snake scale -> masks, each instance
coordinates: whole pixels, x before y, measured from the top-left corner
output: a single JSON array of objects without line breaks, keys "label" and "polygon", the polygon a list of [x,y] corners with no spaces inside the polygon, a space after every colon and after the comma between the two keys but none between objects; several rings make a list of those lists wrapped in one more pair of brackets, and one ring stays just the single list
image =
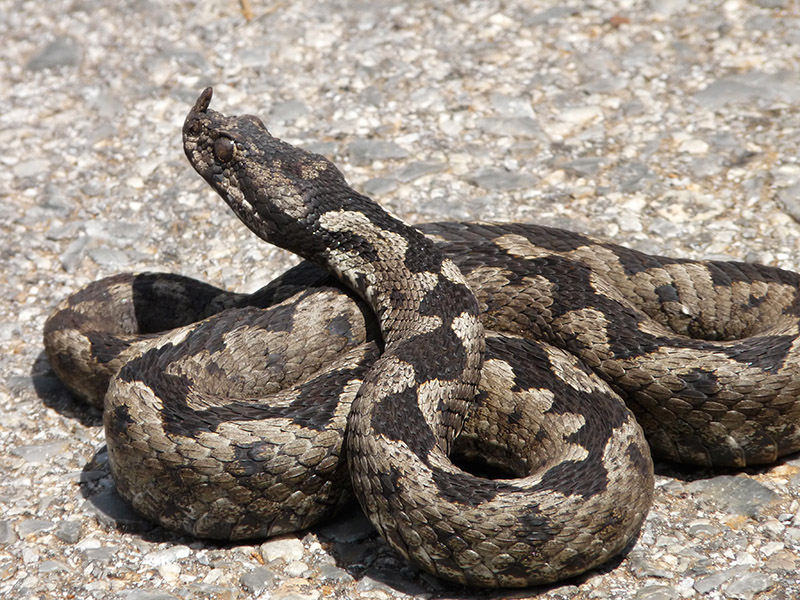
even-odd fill
[{"label": "snake scale", "polygon": [[795,273],[753,264],[689,260],[652,256],[575,233],[530,224],[446,223],[409,227],[354,190],[328,160],[275,139],[256,116],[227,117],[210,109],[211,88],[201,94],[183,125],[184,148],[190,163],[257,236],[308,259],[254,294],[234,294],[185,277],[160,273],[122,274],[98,281],[61,302],[45,325],[45,348],[54,371],[79,395],[103,407],[110,467],[119,491],[140,513],[164,526],[199,537],[236,540],[263,537],[306,528],[334,513],[353,493],[380,534],[402,555],[442,579],[478,586],[522,586],[550,582],[581,573],[620,553],[640,528],[654,494],[651,453],[665,459],[701,465],[738,466],[768,463],[800,448],[800,363],[797,352],[800,278]]}]

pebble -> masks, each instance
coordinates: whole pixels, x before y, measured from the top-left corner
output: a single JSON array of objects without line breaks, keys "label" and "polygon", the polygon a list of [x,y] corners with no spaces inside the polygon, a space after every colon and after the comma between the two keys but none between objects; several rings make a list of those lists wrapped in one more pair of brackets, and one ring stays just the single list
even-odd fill
[{"label": "pebble", "polygon": [[379,177],[368,180],[363,186],[364,192],[370,196],[379,197],[386,195],[397,189],[398,185],[397,179],[390,177]]},{"label": "pebble", "polygon": [[737,578],[728,585],[725,591],[729,597],[739,600],[750,600],[757,594],[768,590],[772,587],[773,583],[770,577],[761,573],[755,573],[749,572]]},{"label": "pebble", "polygon": [[[118,547],[108,546],[101,546],[103,547],[89,548],[85,549],[83,553],[86,559],[93,562],[107,562],[113,559],[118,551]],[[146,556],[143,562],[146,562]],[[149,566],[158,566],[152,564]]]},{"label": "pebble", "polygon": [[528,188],[534,185],[537,179],[536,177],[530,174],[515,172],[510,172],[504,169],[486,167],[478,170],[472,175],[468,176],[468,181],[482,188],[494,191],[507,191]]},{"label": "pebble", "polygon": [[636,600],[676,600],[679,596],[678,592],[673,588],[669,586],[655,584],[657,585],[649,585],[639,589],[635,596]]},{"label": "pebble", "polygon": [[275,573],[264,567],[257,567],[242,575],[241,580],[242,586],[248,591],[256,595],[259,595],[272,586],[275,579]]},{"label": "pebble", "polygon": [[126,264],[130,263],[130,256],[125,252],[114,248],[104,247],[92,248],[88,250],[89,256],[100,266],[104,267],[119,268]]},{"label": "pebble", "polygon": [[777,499],[777,494],[768,488],[749,478],[725,475],[721,475],[713,478],[695,481],[688,485],[689,492],[697,493],[698,497],[727,512],[756,518],[766,506]]},{"label": "pebble", "polygon": [[30,463],[43,463],[64,452],[68,445],[66,439],[42,444],[22,445],[12,449],[11,453]]},{"label": "pebble", "polygon": [[0,521],[0,544],[10,544],[16,541],[17,537],[14,531],[13,525],[11,521],[3,520],[5,521]]},{"label": "pebble", "polygon": [[143,557],[142,562],[147,565],[156,567],[174,562],[192,555],[191,549],[182,545],[178,545],[148,553]]},{"label": "pebble", "polygon": [[299,561],[303,558],[305,551],[302,541],[296,538],[290,537],[285,537],[270,540],[262,544],[259,550],[265,561],[270,562],[277,560],[282,560],[287,563]]},{"label": "pebble", "polygon": [[304,574],[308,570],[308,566],[306,563],[299,561],[293,561],[286,565],[284,569],[286,574],[292,577],[299,577]]},{"label": "pebble", "polygon": [[34,71],[64,67],[76,66],[80,61],[82,50],[79,44],[74,38],[66,36],[60,36],[50,42],[29,60],[26,66],[28,70]]},{"label": "pebble", "polygon": [[51,164],[49,160],[45,159],[32,159],[17,163],[13,168],[13,172],[15,176],[22,178],[28,177],[33,178],[46,173],[50,170]]},{"label": "pebble", "polygon": [[358,165],[364,165],[377,160],[383,161],[385,160],[402,159],[408,157],[410,153],[396,143],[391,141],[375,140],[357,140],[348,145],[348,150],[351,160]]},{"label": "pebble", "polygon": [[446,167],[445,163],[434,160],[428,160],[426,161],[413,161],[403,167],[396,172],[396,177],[400,182],[407,183],[415,180],[421,177],[443,171]]},{"label": "pebble", "polygon": [[59,539],[68,544],[75,544],[80,538],[81,528],[82,526],[80,521],[70,520],[59,522],[54,535]]},{"label": "pebble", "polygon": [[345,570],[335,566],[326,564],[321,566],[319,569],[319,580],[326,583],[327,581],[339,583],[353,581],[354,578]]},{"label": "pebble", "polygon": [[537,139],[543,137],[543,133],[542,128],[536,120],[530,117],[524,116],[519,117],[489,117],[478,120],[477,125],[480,129],[489,134],[499,136],[508,136],[518,138],[532,138]]},{"label": "pebble", "polygon": [[63,268],[67,273],[72,272],[78,267],[84,251],[89,241],[88,236],[80,236],[70,242],[63,253],[59,256],[59,260]]},{"label": "pebble", "polygon": [[800,222],[800,183],[795,183],[779,190],[777,196],[787,213],[791,215],[793,219]]},{"label": "pebble", "polygon": [[270,112],[270,120],[284,123],[288,122],[292,122],[309,112],[308,106],[304,102],[295,100],[289,100],[275,104]]},{"label": "pebble", "polygon": [[26,519],[20,522],[17,526],[18,535],[23,538],[32,535],[45,531],[49,531],[55,528],[55,524],[52,520],[30,518],[32,519]]},{"label": "pebble", "polygon": [[747,570],[743,567],[735,567],[697,578],[693,586],[696,591],[702,594],[706,594],[718,588],[723,584],[731,579],[738,574]]},{"label": "pebble", "polygon": [[180,600],[180,598],[166,591],[156,590],[138,589],[140,590],[131,590],[126,592],[121,596],[126,600]]},{"label": "pebble", "polygon": [[39,565],[38,571],[43,574],[54,573],[65,571],[71,571],[70,567],[64,563],[60,561],[54,560],[43,560]]}]

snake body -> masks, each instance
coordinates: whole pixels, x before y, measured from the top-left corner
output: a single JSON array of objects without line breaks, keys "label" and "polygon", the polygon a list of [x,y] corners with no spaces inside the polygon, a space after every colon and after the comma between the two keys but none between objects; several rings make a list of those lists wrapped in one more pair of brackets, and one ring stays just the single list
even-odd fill
[{"label": "snake body", "polygon": [[182,132],[189,161],[255,234],[308,260],[252,295],[235,294],[186,278],[161,273],[117,275],[94,283],[60,303],[45,326],[45,347],[54,370],[76,393],[103,407],[110,466],[118,489],[139,512],[165,526],[200,537],[243,540],[302,529],[330,516],[347,500],[350,487],[377,530],[400,553],[424,569],[447,580],[478,586],[521,586],[550,582],[584,572],[620,552],[638,532],[653,497],[651,450],[665,459],[711,466],[763,465],[800,448],[800,374],[797,348],[800,277],[789,271],[744,263],[685,260],[651,256],[571,232],[526,224],[440,223],[409,227],[351,188],[330,161],[275,139],[255,116],[227,117],[210,109],[211,89],[206,89],[188,115]]}]

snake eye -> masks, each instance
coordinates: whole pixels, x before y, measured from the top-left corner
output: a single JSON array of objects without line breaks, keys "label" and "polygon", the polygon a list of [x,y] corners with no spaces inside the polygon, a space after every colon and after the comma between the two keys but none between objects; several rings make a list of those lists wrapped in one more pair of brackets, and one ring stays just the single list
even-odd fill
[{"label": "snake eye", "polygon": [[220,162],[226,163],[233,159],[234,153],[234,142],[230,139],[225,137],[221,137],[215,140],[213,148],[215,156]]}]

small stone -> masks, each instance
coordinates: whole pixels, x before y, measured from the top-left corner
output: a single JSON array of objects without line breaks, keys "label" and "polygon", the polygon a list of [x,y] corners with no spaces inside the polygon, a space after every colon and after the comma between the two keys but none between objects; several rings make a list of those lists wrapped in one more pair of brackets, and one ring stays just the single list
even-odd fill
[{"label": "small stone", "polygon": [[356,140],[349,145],[348,150],[350,156],[354,163],[360,165],[365,165],[377,160],[389,160],[406,158],[409,154],[406,150],[394,142],[379,140]]},{"label": "small stone", "polygon": [[721,79],[713,82],[706,87],[695,94],[695,98],[699,104],[705,108],[713,109],[730,103],[745,102],[750,100],[758,94],[748,86],[740,82],[729,79]]},{"label": "small stone", "polygon": [[188,593],[183,595],[184,599],[189,598],[193,600],[238,600],[241,596],[241,591],[236,588],[209,583],[203,582],[197,582],[184,585]]},{"label": "small stone", "polygon": [[181,559],[189,557],[192,552],[190,547],[178,545],[148,553],[142,558],[142,562],[147,565],[157,567],[166,564],[173,563]]},{"label": "small stone", "polygon": [[159,574],[166,582],[173,583],[177,582],[180,576],[181,572],[181,566],[176,563],[171,563],[162,565],[157,568]]},{"label": "small stone", "polygon": [[418,110],[439,111],[444,110],[443,100],[440,91],[433,88],[421,88],[416,90],[411,94],[410,99],[414,106]]},{"label": "small stone", "polygon": [[27,63],[27,69],[34,71],[54,68],[64,66],[75,66],[80,62],[81,54],[81,48],[75,38],[64,36],[55,39],[49,43]]},{"label": "small stone", "polygon": [[467,178],[469,182],[482,188],[497,191],[508,191],[533,187],[538,180],[535,176],[524,173],[512,173],[505,170],[491,167],[486,167],[478,170],[474,175]]},{"label": "small stone", "polygon": [[567,16],[574,14],[577,9],[575,8],[564,6],[553,6],[544,10],[534,14],[526,18],[527,24],[532,25],[544,24],[553,21],[562,19]]},{"label": "small stone", "polygon": [[687,139],[680,143],[678,151],[693,155],[699,155],[706,154],[709,149],[709,144],[702,140],[696,139]]},{"label": "small stone", "polygon": [[575,134],[598,122],[602,121],[604,117],[603,111],[601,107],[593,105],[569,108],[556,116],[560,122],[549,127],[549,134],[556,138],[565,138]]},{"label": "small stone", "polygon": [[788,527],[785,532],[785,536],[787,540],[792,541],[800,541],[800,527]]},{"label": "small stone", "polygon": [[179,597],[162,590],[143,590],[135,590],[129,591],[123,596],[124,600],[179,600]]},{"label": "small stone", "polygon": [[635,550],[628,555],[628,561],[631,572],[639,578],[652,577],[671,579],[674,575],[663,564],[650,558],[647,552]]},{"label": "small stone", "polygon": [[390,595],[393,594],[392,588],[381,581],[382,577],[378,573],[376,577],[365,574],[358,582],[356,586],[356,590],[358,593],[382,591]]},{"label": "small stone", "polygon": [[291,101],[280,102],[274,105],[270,113],[270,121],[287,122],[291,122],[308,113],[308,108],[305,103],[295,100],[289,100]]},{"label": "small stone", "polygon": [[6,580],[12,577],[17,572],[17,568],[16,564],[12,561],[5,561],[0,563],[0,581]]},{"label": "small stone", "polygon": [[50,169],[50,161],[46,159],[38,158],[22,161],[15,165],[12,170],[15,176],[20,178],[31,177],[35,177],[47,173]]},{"label": "small stone", "polygon": [[621,230],[629,232],[638,232],[643,230],[640,218],[632,212],[623,212],[618,215],[617,222]]},{"label": "small stone", "polygon": [[535,113],[532,107],[530,98],[526,97],[511,96],[494,92],[490,94],[489,99],[492,106],[499,113],[506,117],[534,117]]},{"label": "small stone", "polygon": [[796,221],[800,222],[800,183],[796,183],[777,191],[777,198],[787,213]]},{"label": "small stone", "polygon": [[59,561],[53,560],[43,560],[39,565],[38,571],[43,574],[59,572],[68,572],[72,570],[64,563]]},{"label": "small stone", "polygon": [[726,512],[756,518],[764,507],[776,499],[778,495],[768,488],[749,478],[724,475],[708,479],[698,480],[688,485],[689,490],[694,493],[698,493],[700,498]]},{"label": "small stone", "polygon": [[248,591],[256,595],[260,594],[273,585],[275,576],[273,572],[264,567],[256,567],[241,576],[240,581],[243,587]]},{"label": "small stone", "polygon": [[8,521],[0,521],[0,544],[10,544],[16,541],[17,537],[14,531],[12,522]]},{"label": "small stone", "polygon": [[408,164],[398,171],[396,176],[399,181],[406,183],[427,175],[440,172],[446,168],[446,164],[439,161],[430,160],[426,161],[415,161]]},{"label": "small stone", "polygon": [[74,544],[80,539],[80,535],[82,524],[78,521],[71,520],[69,521],[63,521],[59,523],[56,529],[55,534],[56,537],[66,543],[70,544]]},{"label": "small stone", "polygon": [[12,449],[11,453],[30,463],[38,464],[46,462],[57,455],[62,454],[69,445],[68,441],[60,440],[43,444],[23,445]]},{"label": "small stone", "polygon": [[797,571],[797,553],[786,550],[780,550],[765,560],[765,565],[769,571],[790,573]]},{"label": "small stone", "polygon": [[113,559],[118,549],[116,546],[100,546],[102,547],[88,548],[82,551],[87,560],[94,562],[107,562]]},{"label": "small stone", "polygon": [[18,533],[22,538],[44,531],[48,531],[54,528],[55,524],[53,521],[40,519],[26,519],[17,526]]},{"label": "small stone", "polygon": [[298,577],[302,575],[308,570],[308,566],[306,563],[299,561],[294,561],[285,566],[285,570],[286,574],[292,577]]},{"label": "small stone", "polygon": [[91,248],[88,252],[89,256],[100,266],[111,267],[122,267],[130,263],[130,258],[126,252],[115,248],[105,247],[100,247],[96,248]]},{"label": "small stone", "polygon": [[557,588],[549,592],[547,597],[556,600],[569,600],[576,596],[580,592],[580,588],[574,585],[565,585]]},{"label": "small stone", "polygon": [[724,583],[743,571],[745,567],[733,567],[735,568],[728,569],[697,578],[693,586],[696,591],[702,594],[706,594],[722,585]]},{"label": "small stone", "polygon": [[295,561],[300,561],[304,555],[305,549],[301,540],[291,537],[285,537],[267,541],[260,546],[260,552],[265,561],[269,562],[280,559],[287,563]]},{"label": "small stone", "polygon": [[675,600],[679,594],[674,588],[664,585],[648,585],[638,590],[635,596],[636,600]]},{"label": "small stone", "polygon": [[754,573],[750,572],[740,576],[729,584],[725,591],[727,596],[739,600],[750,600],[757,594],[765,591],[771,588],[773,583],[768,575],[761,573]]},{"label": "small stone", "polygon": [[333,582],[340,583],[353,581],[353,577],[345,570],[330,564],[324,564],[319,569],[319,580],[325,582]]},{"label": "small stone", "polygon": [[481,119],[477,122],[477,126],[482,130],[490,134],[500,136],[506,136],[518,138],[540,138],[543,134],[542,129],[537,121],[530,117],[490,117]]},{"label": "small stone", "polygon": [[589,157],[582,157],[557,165],[563,170],[572,175],[580,177],[590,177],[595,175],[601,166],[605,163],[605,159],[598,157]]},{"label": "small stone", "polygon": [[770,542],[766,544],[760,548],[761,553],[765,556],[771,556],[776,553],[784,549],[785,545],[781,542],[776,541],[774,542]]},{"label": "small stone", "polygon": [[761,103],[778,101],[789,102],[795,102],[800,96],[800,81],[796,73],[787,71],[767,72],[756,70],[751,70],[746,72],[717,80],[696,94],[695,98],[701,106],[711,109],[732,103]]},{"label": "small stone", "polygon": [[719,532],[719,528],[709,522],[704,520],[705,521],[698,521],[690,523],[688,531],[691,536],[702,536],[706,537],[715,535]]},{"label": "small stone", "polygon": [[379,197],[392,192],[398,187],[398,183],[396,179],[388,177],[377,177],[371,179],[364,183],[363,188],[365,194],[372,197]]},{"label": "small stone", "polygon": [[645,164],[638,162],[628,162],[615,169],[615,174],[619,181],[619,191],[626,194],[646,190],[655,183],[657,179],[652,171]]},{"label": "small stone", "polygon": [[59,260],[62,266],[66,272],[72,272],[79,264],[89,240],[88,236],[83,235],[77,238],[70,243],[64,252],[60,255]]}]

